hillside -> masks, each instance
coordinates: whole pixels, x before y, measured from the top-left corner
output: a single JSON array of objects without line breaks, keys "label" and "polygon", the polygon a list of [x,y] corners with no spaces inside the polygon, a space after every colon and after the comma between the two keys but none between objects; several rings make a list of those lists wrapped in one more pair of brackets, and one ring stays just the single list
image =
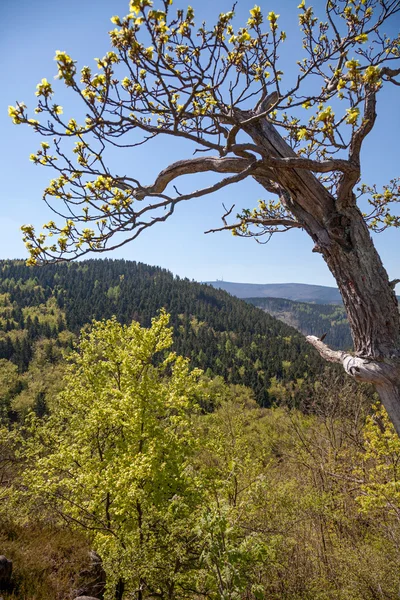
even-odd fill
[{"label": "hillside", "polygon": [[346,314],[343,306],[305,303],[279,298],[247,298],[246,302],[260,308],[271,315],[294,327],[305,335],[315,335],[319,337],[326,333],[326,343],[336,349],[341,349],[348,350],[352,348],[352,340]]},{"label": "hillside", "polygon": [[[27,268],[22,261],[0,261],[0,414],[1,482],[0,543],[7,560],[13,561],[12,587],[3,599],[49,600],[80,596],[102,598],[105,584],[121,591],[120,600],[146,576],[146,598],[159,597],[181,600],[222,597],[216,572],[228,572],[227,598],[337,598],[337,590],[344,590],[343,599],[373,600],[381,588],[387,598],[394,598],[399,586],[399,532],[397,491],[399,442],[378,404],[371,419],[371,391],[347,378],[343,381],[342,369],[327,371],[325,364],[296,330],[263,311],[267,309],[282,315],[297,315],[296,325],[314,327],[319,320],[341,323],[343,308],[261,298],[245,302],[219,290],[175,277],[166,270],[132,262],[106,260]],[[168,347],[170,342],[166,315],[161,314],[150,329],[141,329],[134,319],[147,327],[162,306],[169,310],[174,331],[174,349],[205,370],[210,379],[193,372]],[[66,378],[64,353],[74,346],[80,329],[92,320],[114,315],[129,328],[114,321],[96,323],[75,354]],[[110,542],[112,563],[103,559],[104,541]],[[231,594],[231,573],[239,573],[237,593]],[[99,561],[89,548],[97,552],[105,567],[99,578]],[[169,594],[176,579],[181,587],[176,595]],[[387,510],[388,498],[396,510]],[[126,570],[117,571],[125,559]]]},{"label": "hillside", "polygon": [[342,300],[338,289],[333,287],[295,283],[269,284],[257,284],[239,283],[220,281],[206,282],[215,288],[224,290],[233,295],[240,298],[259,298],[263,297],[280,298],[310,303],[323,304],[342,304]]},{"label": "hillside", "polygon": [[[297,331],[247,303],[231,296],[224,291],[176,277],[164,269],[122,260],[95,260],[33,268],[25,266],[24,261],[0,261],[0,359],[9,360],[18,367],[18,373],[28,373],[40,347],[41,356],[60,354],[60,347],[71,345],[71,333],[77,335],[82,327],[93,319],[116,317],[122,323],[128,323],[133,319],[147,327],[162,306],[171,314],[171,323],[174,328],[174,349],[179,353],[190,358],[193,365],[201,368],[210,376],[220,375],[229,383],[246,385],[252,389],[260,405],[267,406],[278,399],[270,381],[288,384],[307,378],[312,379],[324,370],[325,364]],[[43,339],[50,341],[43,349]]]}]

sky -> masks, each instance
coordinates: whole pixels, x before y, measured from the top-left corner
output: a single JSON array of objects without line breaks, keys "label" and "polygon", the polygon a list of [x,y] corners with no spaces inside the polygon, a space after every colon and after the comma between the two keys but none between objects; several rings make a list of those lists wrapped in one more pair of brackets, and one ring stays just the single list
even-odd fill
[{"label": "sky", "polygon": [[[20,230],[22,224],[32,223],[38,230],[54,216],[42,200],[42,193],[52,175],[50,171],[29,161],[29,155],[40,146],[40,137],[27,127],[13,125],[7,114],[7,107],[21,100],[34,109],[36,84],[44,77],[53,83],[57,68],[54,60],[55,50],[67,51],[78,63],[78,69],[87,64],[94,67],[93,58],[102,56],[110,49],[108,31],[113,28],[109,18],[114,15],[124,16],[128,11],[128,0],[70,0],[61,4],[50,0],[2,0],[0,4],[0,75],[2,84],[0,119],[2,142],[0,146],[0,161],[1,169],[0,258],[26,257]],[[222,204],[253,208],[259,199],[268,199],[267,193],[250,179],[211,196],[180,204],[168,222],[148,229],[136,240],[113,252],[96,256],[134,260],[163,267],[182,277],[202,281],[221,279],[228,281],[255,283],[297,282],[324,285],[336,285],[320,255],[311,252],[314,242],[300,230],[274,236],[268,244],[260,245],[253,239],[240,239],[227,232],[204,235],[204,231],[221,226]],[[400,89],[392,86],[379,94],[377,125],[366,141],[362,156],[363,182],[383,184],[399,174],[398,141],[400,129]],[[118,156],[118,170],[133,177],[140,172],[140,180],[150,184],[157,173],[172,161],[187,158],[185,145],[170,138],[162,143],[128,150]],[[302,57],[294,51],[293,41],[297,27],[297,0],[258,1],[264,11],[274,10],[281,13],[281,21],[289,37],[282,57],[288,64]],[[373,237],[391,279],[400,277],[399,231],[392,230]],[[227,0],[190,0],[197,16],[213,23],[220,13],[230,10],[232,2]],[[55,101],[62,105],[68,118],[74,116],[75,99],[61,83],[54,82]],[[238,0],[236,9],[237,21],[244,24],[255,0]],[[187,5],[180,0],[173,3],[178,7]]]}]

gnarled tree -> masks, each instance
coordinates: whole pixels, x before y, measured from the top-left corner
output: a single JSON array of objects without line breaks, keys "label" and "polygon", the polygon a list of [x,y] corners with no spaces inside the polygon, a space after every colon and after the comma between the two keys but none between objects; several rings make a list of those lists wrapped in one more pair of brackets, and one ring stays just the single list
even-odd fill
[{"label": "gnarled tree", "polygon": [[[83,122],[64,120],[62,107],[53,102],[53,87],[45,78],[37,87],[38,104],[35,110],[41,120],[30,119],[25,104],[19,103],[8,110],[15,123],[26,123],[47,139],[31,160],[59,171],[46,190],[43,198],[65,222],[45,224],[46,233],[36,234],[32,226],[23,227],[31,262],[70,260],[91,251],[107,251],[133,240],[145,229],[170,217],[180,202],[199,197],[248,178],[254,178],[273,198],[243,212],[230,224],[231,209],[223,216],[223,227],[240,236],[259,236],[301,227],[315,242],[314,251],[322,254],[340,289],[353,335],[355,355],[332,351],[316,337],[308,340],[329,360],[340,362],[353,378],[374,383],[399,435],[400,431],[400,333],[398,308],[394,291],[367,228],[378,230],[400,225],[400,219],[390,212],[390,204],[400,200],[399,181],[393,180],[380,191],[360,183],[360,153],[364,141],[375,125],[377,96],[384,85],[400,85],[400,37],[387,37],[382,28],[400,17],[400,0],[327,0],[322,21],[303,0],[298,8],[304,58],[297,62],[297,72],[282,73],[277,56],[286,36],[274,11],[265,17],[256,5],[243,28],[237,28],[233,10],[220,15],[214,27],[195,27],[193,9],[174,11],[167,0],[154,7],[151,0],[131,0],[128,16],[111,18],[116,27],[109,33],[113,49],[97,62],[97,73],[85,65],[79,73],[75,62],[66,52],[57,52],[58,77],[81,99],[85,116]],[[161,135],[192,141],[197,156],[168,165],[151,184],[139,180],[138,174],[112,174],[104,159],[107,146],[138,147],[145,143],[156,144]],[[175,184],[179,176],[207,172],[223,174],[214,184],[180,195]],[[370,215],[363,214],[357,204],[364,195],[371,205]],[[76,140],[71,154],[65,141],[66,137]]]}]

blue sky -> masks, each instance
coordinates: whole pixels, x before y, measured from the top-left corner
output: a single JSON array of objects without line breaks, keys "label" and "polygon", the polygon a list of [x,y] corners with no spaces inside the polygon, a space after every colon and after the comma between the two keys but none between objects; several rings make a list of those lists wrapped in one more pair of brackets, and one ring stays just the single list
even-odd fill
[{"label": "blue sky", "polygon": [[[2,87],[0,119],[3,141],[0,148],[2,171],[0,234],[0,259],[26,256],[19,228],[23,223],[33,223],[38,229],[53,216],[41,199],[43,190],[51,176],[50,171],[32,164],[28,155],[39,147],[40,139],[30,128],[13,125],[7,115],[7,106],[21,100],[33,108],[35,104],[35,87],[44,76],[51,82],[57,71],[53,58],[56,50],[66,50],[78,63],[78,67],[93,65],[93,58],[104,55],[109,48],[108,31],[114,27],[109,20],[112,15],[124,15],[128,10],[128,2],[124,0],[72,0],[62,3],[45,0],[2,0],[0,7],[1,34],[0,38]],[[204,235],[204,231],[221,225],[222,204],[253,207],[260,198],[267,198],[267,194],[254,182],[248,180],[212,196],[179,205],[173,217],[167,222],[147,231],[137,240],[112,253],[100,256],[130,259],[164,267],[181,276],[201,281],[219,279],[256,283],[279,282],[300,282],[334,286],[334,281],[320,255],[311,252],[313,244],[305,233],[298,231],[277,235],[266,245],[261,245],[252,240],[235,238],[228,232]],[[363,154],[363,182],[383,184],[399,174],[398,141],[400,129],[399,88],[393,88],[379,94],[377,126],[366,142]],[[187,157],[185,145],[169,140],[151,147],[129,150],[118,157],[119,171],[132,175],[139,173],[142,181],[151,183],[156,173],[171,161]],[[286,62],[298,60],[302,54],[294,52],[293,33],[296,29],[298,0],[260,2],[263,10],[279,12],[288,36],[283,58]],[[400,278],[399,232],[393,230],[374,237],[390,278]],[[191,0],[198,16],[212,22],[218,14],[231,9],[231,2],[223,0]],[[64,107],[64,113],[74,117],[74,97],[62,85],[55,83],[55,100]],[[236,11],[239,21],[245,22],[255,0],[239,0]],[[187,5],[180,0],[177,6]]]}]

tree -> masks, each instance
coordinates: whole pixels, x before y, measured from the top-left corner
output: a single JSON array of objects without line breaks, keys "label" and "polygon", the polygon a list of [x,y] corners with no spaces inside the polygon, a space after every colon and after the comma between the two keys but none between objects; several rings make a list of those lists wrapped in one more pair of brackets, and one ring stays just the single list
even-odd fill
[{"label": "tree", "polygon": [[1,358],[0,363],[0,420],[5,423],[9,419],[11,408],[11,399],[19,390],[20,381],[18,371],[18,367],[7,359]]},{"label": "tree", "polygon": [[[279,29],[279,15],[271,11],[265,20],[260,8],[255,5],[245,26],[236,29],[233,10],[219,16],[215,26],[195,28],[193,8],[172,13],[171,0],[160,1],[157,10],[151,0],[131,0],[128,16],[111,18],[116,27],[109,33],[113,49],[97,61],[98,73],[85,66],[78,72],[75,61],[65,52],[57,51],[58,77],[82,100],[85,120],[63,120],[63,107],[53,102],[53,87],[45,78],[37,85],[37,113],[47,118],[46,124],[30,118],[24,103],[8,108],[13,121],[30,125],[37,132],[52,139],[53,150],[46,140],[31,160],[59,172],[43,193],[46,203],[61,200],[52,209],[66,221],[59,225],[51,220],[37,236],[32,225],[22,227],[32,264],[43,261],[71,260],[90,251],[101,252],[115,248],[135,239],[145,229],[170,218],[179,202],[202,196],[251,177],[273,197],[252,210],[245,209],[232,224],[227,221],[234,207],[225,211],[222,228],[241,236],[261,236],[301,227],[315,242],[314,251],[321,253],[338,284],[348,316],[356,355],[333,351],[315,337],[307,338],[326,359],[341,363],[353,378],[374,383],[395,427],[400,435],[400,332],[398,308],[394,290],[371,239],[368,227],[377,231],[400,224],[400,218],[390,212],[390,205],[400,200],[399,180],[393,180],[381,190],[360,183],[362,144],[375,125],[377,96],[384,85],[398,84],[400,38],[386,37],[382,27],[395,21],[400,11],[399,0],[327,0],[323,21],[302,0],[298,8],[304,56],[298,63],[297,76],[284,75],[277,56],[287,34]],[[121,175],[110,171],[105,162],[106,146],[133,147],[155,142],[163,134],[192,142],[200,156],[175,162],[162,170],[151,185],[140,181],[137,174]],[[187,194],[179,194],[175,180],[184,175],[208,172],[224,174],[217,182]],[[364,215],[356,202],[364,196],[371,205],[370,214]],[[77,140],[71,154],[65,138]]]},{"label": "tree", "polygon": [[37,517],[43,514],[45,522],[52,515],[85,532],[102,558],[108,581],[109,598],[122,598],[124,590],[139,600],[144,597],[176,598],[175,591],[190,568],[195,537],[188,534],[193,528],[192,513],[200,493],[196,490],[197,478],[187,464],[195,448],[195,438],[191,421],[196,409],[196,397],[200,395],[203,384],[198,381],[200,370],[189,371],[188,361],[167,350],[172,343],[172,330],[167,326],[169,317],[163,312],[153,319],[151,329],[143,329],[134,320],[130,326],[122,326],[115,320],[94,323],[91,332],[82,335],[80,348],[67,372],[64,390],[60,394],[49,417],[40,419],[33,416],[21,438],[22,474],[15,497],[22,496],[32,503]]}]

